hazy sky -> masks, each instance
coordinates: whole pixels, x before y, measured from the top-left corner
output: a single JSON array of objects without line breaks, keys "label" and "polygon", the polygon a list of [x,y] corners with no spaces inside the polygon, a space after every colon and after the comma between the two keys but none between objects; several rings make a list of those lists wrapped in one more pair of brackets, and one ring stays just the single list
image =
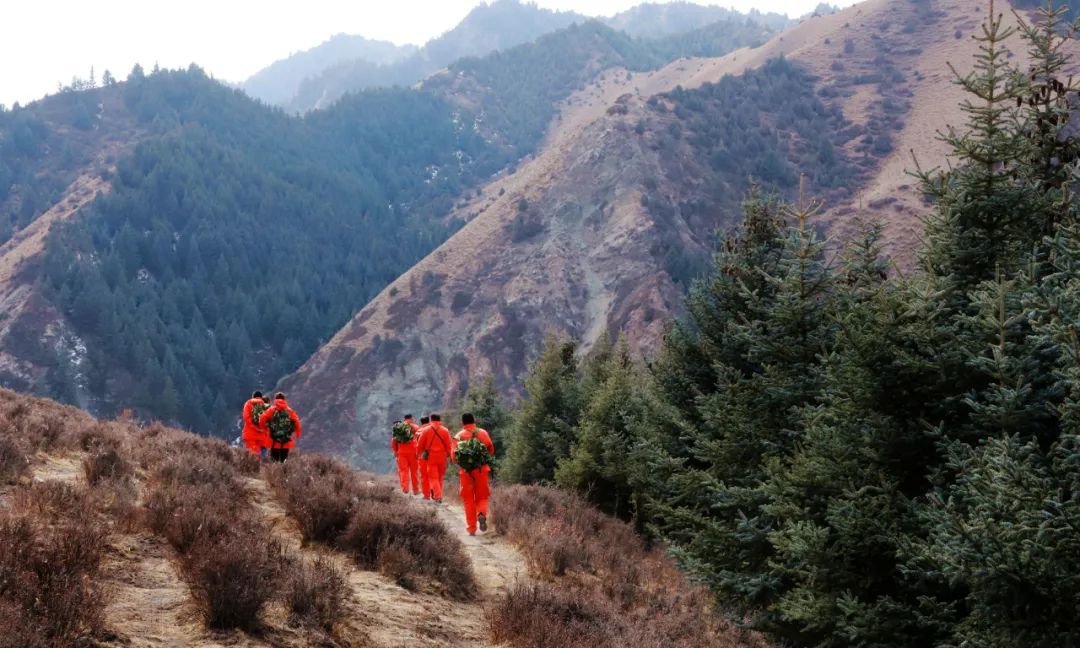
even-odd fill
[{"label": "hazy sky", "polygon": [[[0,28],[0,103],[26,102],[56,90],[58,82],[69,83],[73,75],[87,77],[92,64],[98,77],[106,68],[122,79],[137,61],[149,69],[155,62],[164,67],[185,67],[194,61],[218,78],[237,82],[275,60],[320,43],[333,34],[342,32],[402,43],[421,44],[455,26],[479,0],[187,0],[181,3],[147,0],[4,0]],[[609,15],[638,4],[643,0],[537,0],[540,6],[592,15]],[[745,11],[754,8],[797,16],[810,12],[821,0],[723,0],[711,2]],[[855,0],[833,0],[832,4],[851,5]]]}]

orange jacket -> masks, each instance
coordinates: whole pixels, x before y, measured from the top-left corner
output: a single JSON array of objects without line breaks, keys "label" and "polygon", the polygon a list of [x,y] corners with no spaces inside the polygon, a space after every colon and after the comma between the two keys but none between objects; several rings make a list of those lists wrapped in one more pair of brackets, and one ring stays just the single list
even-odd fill
[{"label": "orange jacket", "polygon": [[413,438],[411,442],[405,443],[400,443],[391,436],[391,449],[396,457],[398,454],[399,450],[403,450],[407,456],[411,453],[416,454],[418,443],[418,432],[420,428],[417,424],[411,421],[404,421],[413,429]]},{"label": "orange jacket", "polygon": [[258,447],[269,447],[270,443],[269,438],[264,436],[260,427],[252,421],[252,410],[256,404],[263,404],[262,398],[253,398],[245,402],[242,415],[243,419],[243,424],[242,439],[246,442],[253,442]]},{"label": "orange jacket", "polygon": [[[268,447],[290,449],[295,447],[295,443],[302,435],[302,428],[300,419],[294,410],[290,408],[286,400],[282,399],[275,399],[270,409],[266,410],[260,418],[259,426],[267,441]],[[284,444],[278,444],[273,442],[270,435],[269,426],[270,420],[278,410],[285,410],[288,414],[294,425],[295,429],[290,441]]]},{"label": "orange jacket", "polygon": [[425,428],[418,446],[420,452],[428,452],[428,461],[434,463],[445,462],[452,452],[453,446],[453,440],[448,429],[439,422],[434,422]]}]

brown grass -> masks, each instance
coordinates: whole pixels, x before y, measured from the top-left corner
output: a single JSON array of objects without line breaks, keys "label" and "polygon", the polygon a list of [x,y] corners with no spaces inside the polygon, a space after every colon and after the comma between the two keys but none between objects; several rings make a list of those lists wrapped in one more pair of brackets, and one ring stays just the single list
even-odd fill
[{"label": "brown grass", "polygon": [[289,515],[297,521],[305,542],[320,542],[348,552],[361,568],[379,571],[407,589],[418,590],[425,581],[434,581],[445,596],[459,600],[472,600],[478,594],[475,576],[461,545],[435,517],[434,512],[419,509],[397,496],[393,485],[363,479],[338,461],[319,456],[303,455],[270,469],[269,478],[276,494]]},{"label": "brown grass", "polygon": [[715,610],[713,598],[705,589],[691,584],[659,549],[652,549],[627,525],[603,514],[572,495],[545,487],[515,486],[495,489],[491,503],[497,530],[517,544],[526,556],[534,576],[559,584],[558,589],[544,584],[520,584],[486,611],[494,640],[523,648],[554,646],[706,646],[766,645],[761,639],[731,627]]}]

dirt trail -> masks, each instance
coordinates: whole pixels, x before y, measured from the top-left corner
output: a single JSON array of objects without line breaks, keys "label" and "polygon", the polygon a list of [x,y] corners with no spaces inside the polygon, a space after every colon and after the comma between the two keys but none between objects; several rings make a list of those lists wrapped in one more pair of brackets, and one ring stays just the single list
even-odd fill
[{"label": "dirt trail", "polygon": [[[402,505],[430,510],[463,544],[473,565],[481,591],[480,600],[469,603],[452,601],[436,593],[409,591],[379,573],[359,569],[346,555],[321,546],[304,544],[299,528],[275,498],[267,482],[260,478],[247,478],[244,483],[255,506],[269,523],[274,534],[291,553],[305,560],[329,559],[344,573],[352,594],[337,636],[343,645],[364,648],[372,646],[490,647],[483,606],[501,594],[518,579],[528,578],[526,562],[519,552],[503,539],[491,533],[470,537],[465,530],[463,507],[457,503],[436,505],[403,500]],[[186,646],[307,646],[305,635],[288,626],[286,610],[275,603],[266,612],[266,633],[259,637],[238,632],[210,633],[203,627],[187,585],[181,578],[173,551],[162,538],[145,532],[114,534],[103,568],[102,584],[110,593],[105,615],[113,637],[101,645],[143,648],[168,648]],[[81,478],[82,453],[58,457],[38,455],[32,467],[32,480],[74,483]]]},{"label": "dirt trail", "polygon": [[321,556],[331,559],[346,576],[352,595],[340,635],[346,640],[352,635],[366,635],[374,644],[382,646],[445,646],[478,647],[494,645],[487,640],[488,632],[483,616],[485,602],[500,594],[518,577],[524,577],[526,566],[522,556],[506,542],[492,535],[471,537],[465,531],[463,510],[460,505],[448,504],[439,507],[414,501],[402,505],[419,507],[430,506],[439,520],[464,544],[473,564],[482,593],[481,601],[471,603],[452,601],[436,594],[409,591],[379,573],[359,569],[343,554],[318,546],[304,546],[299,529],[273,496],[267,483],[260,479],[249,479],[246,484],[252,494],[254,503],[270,523],[275,534],[287,547],[309,561]]}]

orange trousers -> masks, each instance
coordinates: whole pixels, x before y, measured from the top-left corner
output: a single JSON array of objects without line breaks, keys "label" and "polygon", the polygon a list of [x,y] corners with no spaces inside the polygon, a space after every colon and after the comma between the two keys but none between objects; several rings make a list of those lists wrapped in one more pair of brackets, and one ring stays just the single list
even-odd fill
[{"label": "orange trousers", "polygon": [[420,482],[418,468],[418,459],[415,452],[408,452],[400,449],[397,455],[397,462],[400,484],[403,492],[417,494],[420,492]]},{"label": "orange trousers", "polygon": [[417,457],[419,472],[419,476],[422,493],[424,499],[427,500],[431,499],[431,490],[428,469],[428,462],[425,460]]},{"label": "orange trousers", "polygon": [[467,529],[470,534],[474,534],[477,529],[477,514],[482,514],[487,518],[490,494],[489,475],[490,469],[486,466],[467,472],[463,470],[459,470],[460,492],[464,507]]},{"label": "orange trousers", "polygon": [[429,486],[433,494],[433,499],[441,501],[443,496],[443,483],[447,467],[447,463],[445,458],[439,460],[427,460]]}]

